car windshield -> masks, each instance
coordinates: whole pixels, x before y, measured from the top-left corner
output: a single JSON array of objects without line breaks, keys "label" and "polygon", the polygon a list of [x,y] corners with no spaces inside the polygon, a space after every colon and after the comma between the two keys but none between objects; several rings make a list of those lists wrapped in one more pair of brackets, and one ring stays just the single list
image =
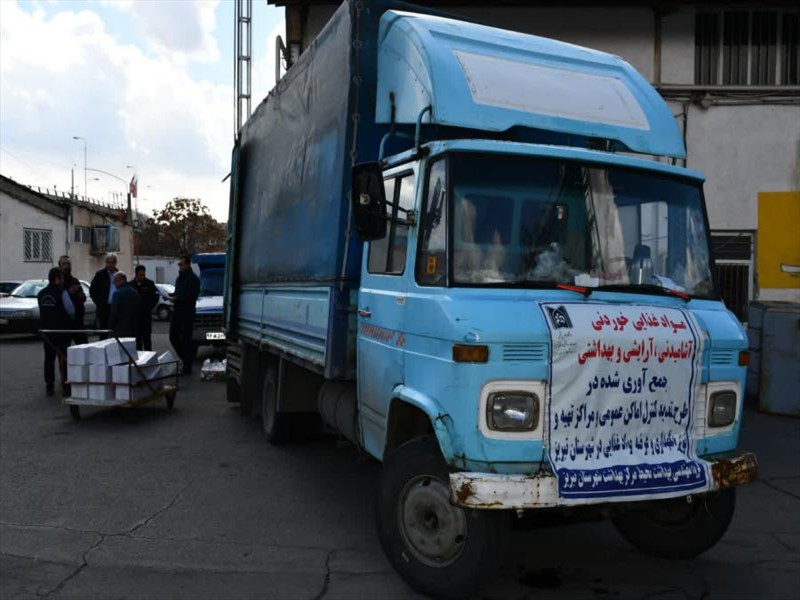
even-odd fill
[{"label": "car windshield", "polygon": [[223,296],[224,273],[224,269],[206,269],[201,272],[200,281],[201,281],[200,290],[200,296]]},{"label": "car windshield", "polygon": [[456,154],[450,156],[448,174],[452,216],[452,276],[454,285],[526,286],[570,284],[592,287],[660,287],[708,298],[713,292],[703,201],[699,185],[686,179],[639,170],[541,158]]},{"label": "car windshield", "polygon": [[42,289],[47,286],[47,282],[40,280],[32,280],[24,282],[15,289],[14,290],[11,295],[14,297],[29,298],[35,298]]}]

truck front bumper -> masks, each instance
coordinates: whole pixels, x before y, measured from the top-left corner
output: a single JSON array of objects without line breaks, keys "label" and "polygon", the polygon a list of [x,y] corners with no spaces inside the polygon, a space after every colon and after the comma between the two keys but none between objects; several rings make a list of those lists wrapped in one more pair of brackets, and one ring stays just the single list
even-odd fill
[{"label": "truck front bumper", "polygon": [[[533,475],[508,475],[477,472],[454,472],[450,474],[451,500],[454,504],[465,508],[482,509],[532,509],[554,507],[568,505],[558,496],[557,477],[550,472]],[[711,492],[745,484],[756,479],[758,475],[758,463],[754,453],[737,451],[702,458],[711,466],[712,481]],[[586,504],[608,502],[607,498],[606,499],[586,500]]]}]

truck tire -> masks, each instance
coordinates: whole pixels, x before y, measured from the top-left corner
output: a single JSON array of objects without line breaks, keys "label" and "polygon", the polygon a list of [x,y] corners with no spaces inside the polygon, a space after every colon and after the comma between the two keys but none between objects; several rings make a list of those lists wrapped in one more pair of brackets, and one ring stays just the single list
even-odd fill
[{"label": "truck tire", "polygon": [[504,557],[510,520],[506,511],[470,510],[457,507],[450,502],[449,473],[434,436],[425,436],[403,443],[386,462],[380,477],[376,505],[377,529],[383,550],[393,567],[418,592],[435,597],[462,598],[474,595],[480,585],[495,575]]},{"label": "truck tire", "polygon": [[274,365],[267,367],[262,392],[261,418],[264,435],[269,443],[275,445],[280,445],[289,441],[290,435],[290,429],[287,415],[280,414],[277,409],[278,401],[278,390],[277,367]]},{"label": "truck tire", "polygon": [[724,535],[733,517],[735,506],[735,487],[726,490],[708,494],[704,497],[697,497],[690,503],[684,498],[656,502],[643,510],[633,510],[613,517],[612,521],[622,537],[643,553],[650,556],[673,559],[686,559],[695,557],[713,547]]}]

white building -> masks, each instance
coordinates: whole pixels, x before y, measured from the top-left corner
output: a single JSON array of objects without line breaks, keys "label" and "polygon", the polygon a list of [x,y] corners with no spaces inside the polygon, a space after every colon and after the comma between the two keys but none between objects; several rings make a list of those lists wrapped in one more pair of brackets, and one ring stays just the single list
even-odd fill
[{"label": "white building", "polygon": [[180,257],[157,256],[137,256],[137,264],[145,266],[147,277],[157,283],[163,283],[174,284],[178,276],[179,272],[178,264],[180,260]]},{"label": "white building", "polygon": [[103,267],[106,252],[115,252],[118,256],[118,268],[131,274],[133,268],[132,243],[132,228],[128,223],[126,210],[51,193],[41,193],[0,175],[0,280],[17,280],[46,278],[48,270],[57,264],[59,256],[66,254],[71,257],[73,274],[80,279],[90,280],[95,271]]},{"label": "white building", "polygon": [[[418,2],[464,18],[489,25],[557,39],[616,54],[634,65],[668,100],[685,137],[688,155],[686,165],[707,175],[705,190],[718,270],[719,289],[730,308],[741,317],[750,298],[800,301],[800,277],[790,275],[800,261],[800,10],[797,2],[779,0],[758,2],[663,0],[638,1],[630,0],[513,0],[502,2],[444,0]],[[293,56],[305,49],[329,19],[339,3],[309,0],[268,0],[285,8],[287,29],[284,39]]]}]

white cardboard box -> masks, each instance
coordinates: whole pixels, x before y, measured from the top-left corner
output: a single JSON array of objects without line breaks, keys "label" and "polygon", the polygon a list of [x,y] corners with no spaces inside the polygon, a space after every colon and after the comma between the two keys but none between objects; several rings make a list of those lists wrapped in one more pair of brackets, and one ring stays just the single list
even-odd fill
[{"label": "white cardboard box", "polygon": [[89,384],[89,399],[97,401],[113,401],[115,398],[115,394],[114,385],[110,384]]},{"label": "white cardboard box", "polygon": [[89,381],[92,383],[112,383],[112,377],[111,367],[106,365],[90,365],[89,370]]},{"label": "white cardboard box", "polygon": [[[125,385],[117,385],[115,393],[116,400],[127,401],[133,401],[140,400],[151,393],[150,387],[146,384],[142,384],[132,387]],[[159,389],[154,383],[154,389]]]},{"label": "white cardboard box", "polygon": [[163,363],[170,363],[176,360],[174,356],[170,351],[166,351],[158,357],[158,363],[162,365],[160,375],[163,376],[167,376],[174,375],[177,369],[177,364],[170,364],[166,365]]},{"label": "white cardboard box", "polygon": [[85,365],[89,364],[90,346],[89,344],[81,344],[79,345],[70,346],[67,350],[67,359],[68,365]]},{"label": "white cardboard box", "polygon": [[[143,380],[138,369],[131,365],[116,365],[112,367],[112,379],[115,384],[137,384]],[[161,366],[157,364],[153,365],[145,366],[140,365],[140,369],[147,379],[154,379],[160,375]]]},{"label": "white cardboard box", "polygon": [[107,364],[106,353],[106,349],[111,343],[116,345],[116,341],[112,339],[106,339],[108,340],[103,340],[89,344],[89,364],[98,364],[103,365]]},{"label": "white cardboard box", "polygon": [[71,397],[77,399],[88,399],[89,395],[89,386],[85,384],[71,384]]},{"label": "white cardboard box", "polygon": [[[112,344],[106,347],[106,363],[109,365],[116,365],[126,363],[129,361],[128,355],[115,339]],[[137,354],[135,338],[119,338],[121,344],[125,347],[135,362],[138,358]]]},{"label": "white cardboard box", "polygon": [[68,364],[67,371],[67,378],[69,382],[89,382],[89,373],[90,367],[89,365],[75,364]]}]

